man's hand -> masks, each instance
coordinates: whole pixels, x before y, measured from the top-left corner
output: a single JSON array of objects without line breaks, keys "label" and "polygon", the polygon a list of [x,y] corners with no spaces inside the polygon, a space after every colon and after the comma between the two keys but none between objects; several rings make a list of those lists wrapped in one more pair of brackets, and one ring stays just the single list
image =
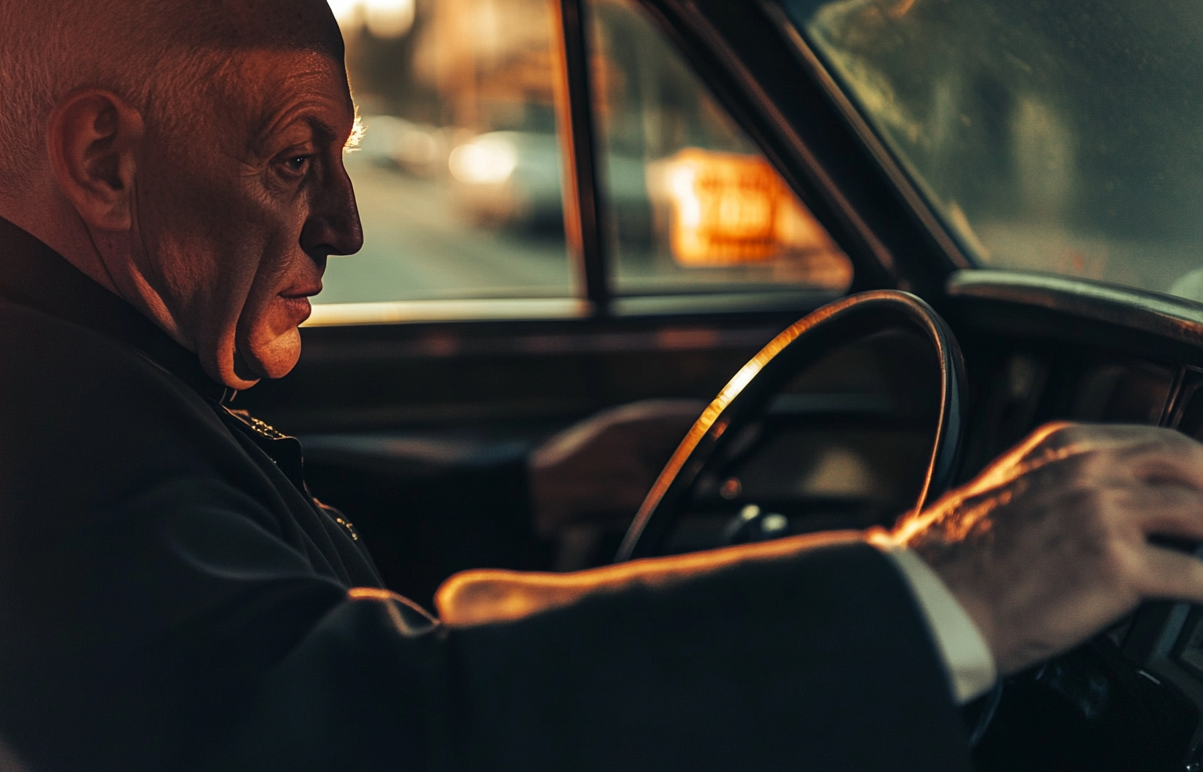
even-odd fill
[{"label": "man's hand", "polygon": [[1079,644],[1135,608],[1145,598],[1173,598],[1203,603],[1203,563],[1189,555],[1149,542],[1149,536],[1159,535],[1203,542],[1203,446],[1171,430],[1140,426],[1050,424],[1040,429],[966,485],[947,494],[928,509],[901,521],[892,536],[916,551],[935,569],[975,622],[993,652],[1000,672],[1010,673]]},{"label": "man's hand", "polygon": [[531,454],[529,466],[536,525],[541,535],[550,536],[576,525],[612,524],[621,528],[633,516],[659,473],[705,406],[702,401],[665,399],[640,401],[604,411],[555,435]]}]

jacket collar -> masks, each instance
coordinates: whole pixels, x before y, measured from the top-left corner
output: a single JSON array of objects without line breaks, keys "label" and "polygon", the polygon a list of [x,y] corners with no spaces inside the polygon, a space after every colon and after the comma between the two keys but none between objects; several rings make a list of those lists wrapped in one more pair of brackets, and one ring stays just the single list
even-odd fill
[{"label": "jacket collar", "polygon": [[219,403],[233,397],[234,392],[208,376],[200,365],[197,355],[181,346],[165,332],[131,305],[95,282],[38,239],[5,219],[0,218],[0,300],[23,306],[91,330],[134,349],[158,366],[179,378],[209,401]]}]

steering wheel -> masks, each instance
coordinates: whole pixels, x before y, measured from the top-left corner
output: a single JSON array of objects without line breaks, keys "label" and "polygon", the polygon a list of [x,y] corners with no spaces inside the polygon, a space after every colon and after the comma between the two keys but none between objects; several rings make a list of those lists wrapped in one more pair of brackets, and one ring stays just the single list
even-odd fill
[{"label": "steering wheel", "polygon": [[932,366],[939,369],[940,399],[933,445],[924,480],[914,507],[921,508],[946,490],[951,480],[962,439],[966,401],[964,371],[959,345],[946,323],[929,305],[916,296],[901,291],[883,290],[856,294],[821,307],[780,333],[736,373],[698,418],[653,485],[626,534],[618,554],[618,562],[661,554],[666,538],[687,505],[701,475],[722,458],[725,447],[747,427],[765,417],[779,392],[806,368],[843,346],[883,330],[905,328],[917,331],[932,348]]},{"label": "steering wheel", "polygon": [[[939,371],[939,404],[933,443],[923,482],[914,505],[916,511],[945,491],[950,485],[963,438],[966,383],[960,347],[947,323],[923,300],[906,292],[883,290],[856,294],[821,307],[780,333],[738,371],[698,418],[652,487],[627,532],[618,553],[617,562],[661,554],[669,533],[689,502],[700,478],[723,457],[725,448],[749,426],[765,418],[776,396],[803,371],[839,348],[884,330],[906,328],[917,331],[931,349],[931,365]],[[1001,697],[1001,679],[989,695],[966,713],[971,745],[976,745],[990,723]]]},{"label": "steering wheel", "polygon": [[[944,492],[950,485],[963,437],[966,401],[964,368],[959,344],[945,321],[924,300],[903,291],[883,290],[861,293],[830,303],[796,322],[774,338],[733,376],[693,425],[653,485],[628,530],[617,555],[617,562],[661,554],[667,537],[687,505],[701,476],[723,457],[726,446],[752,424],[764,419],[779,392],[805,369],[841,347],[883,330],[905,328],[916,331],[931,346],[932,364],[939,374],[939,404],[934,438],[926,472],[914,506],[917,511]],[[972,744],[976,744],[990,722],[1002,692],[998,686],[970,721]]]},{"label": "steering wheel", "polygon": [[[724,461],[745,430],[766,418],[777,395],[808,367],[840,348],[877,332],[905,328],[918,332],[929,346],[939,377],[939,406],[933,442],[924,480],[914,505],[917,510],[943,493],[950,485],[964,430],[965,379],[958,341],[941,317],[924,300],[900,291],[870,291],[836,301],[808,315],[779,334],[738,371],[698,418],[652,487],[625,536],[617,557],[618,562],[663,554],[674,525],[689,506],[702,478]],[[999,706],[1005,680],[1000,678],[991,692],[963,710],[971,745],[986,751],[984,769],[1065,764],[1059,755],[1052,762],[1029,748],[1040,745],[1042,722],[1073,735],[1075,752],[1079,746],[1100,748],[1083,767],[1147,768],[1146,757],[1134,763],[1100,740],[1116,734],[1126,721],[1139,728],[1136,735],[1157,735],[1167,750],[1157,761],[1177,760],[1172,753],[1192,731],[1165,703],[1171,697],[1186,702],[1144,671],[1121,661],[1115,645],[1107,645],[1111,632],[1106,630],[1085,646],[1054,659],[1039,668],[1012,678],[1008,691],[1013,703],[1001,734],[979,745]],[[1115,695],[1121,692],[1130,695],[1121,701]]]}]

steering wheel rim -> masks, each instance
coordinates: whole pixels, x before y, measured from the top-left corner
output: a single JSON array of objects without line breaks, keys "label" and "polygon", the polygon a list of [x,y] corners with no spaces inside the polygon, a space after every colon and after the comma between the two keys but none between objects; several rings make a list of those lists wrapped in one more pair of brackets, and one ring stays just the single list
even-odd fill
[{"label": "steering wheel rim", "polygon": [[763,415],[782,386],[835,349],[884,329],[906,327],[919,331],[932,346],[940,373],[940,406],[930,459],[915,509],[919,509],[949,488],[961,445],[966,401],[964,368],[959,345],[949,326],[925,301],[909,293],[893,290],[878,290],[860,293],[835,301],[809,314],[780,333],[737,372],[702,413],[665,466],[643,502],[623,540],[615,562],[655,556],[703,470],[724,444],[724,438],[738,436],[740,429]]}]

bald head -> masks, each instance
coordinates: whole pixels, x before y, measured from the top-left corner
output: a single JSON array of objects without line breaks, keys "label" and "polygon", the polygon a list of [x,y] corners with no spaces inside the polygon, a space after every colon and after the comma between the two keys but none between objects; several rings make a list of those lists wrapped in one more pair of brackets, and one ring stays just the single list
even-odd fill
[{"label": "bald head", "polygon": [[70,92],[90,86],[110,90],[129,102],[155,130],[168,131],[197,112],[196,97],[237,66],[238,53],[254,49],[315,51],[331,55],[341,63],[344,43],[325,0],[33,0],[0,0],[0,29],[14,31],[0,48],[0,94],[4,94],[4,109],[0,111],[0,177],[9,184],[0,185],[0,196],[16,193],[46,169],[45,122],[56,104]]}]

